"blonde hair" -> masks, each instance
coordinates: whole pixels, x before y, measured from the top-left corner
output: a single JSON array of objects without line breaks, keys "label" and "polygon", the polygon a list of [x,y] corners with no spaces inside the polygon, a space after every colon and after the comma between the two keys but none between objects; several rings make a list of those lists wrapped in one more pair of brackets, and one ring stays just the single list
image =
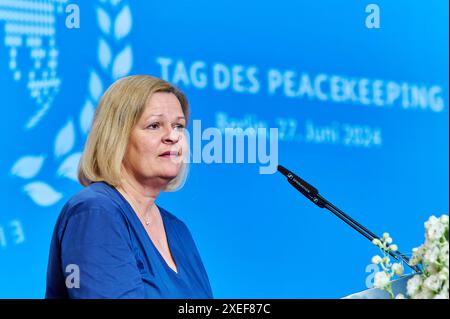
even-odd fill
[{"label": "blonde hair", "polygon": [[[120,185],[122,179],[121,168],[131,132],[143,113],[149,98],[155,93],[160,92],[173,93],[178,99],[187,122],[189,114],[189,106],[185,95],[178,89],[166,81],[155,77],[144,75],[135,75],[122,78],[113,83],[103,95],[97,107],[92,125],[78,168],[78,180],[84,187],[94,182],[104,181],[111,185],[116,187]],[[174,191],[182,187],[186,180],[188,172],[188,165],[183,161],[181,170],[177,177],[170,181],[164,191]]]}]

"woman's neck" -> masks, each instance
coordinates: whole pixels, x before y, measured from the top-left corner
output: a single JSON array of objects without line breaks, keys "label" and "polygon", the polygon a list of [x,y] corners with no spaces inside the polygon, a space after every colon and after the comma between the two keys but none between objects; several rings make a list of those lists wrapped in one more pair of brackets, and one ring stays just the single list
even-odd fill
[{"label": "woman's neck", "polygon": [[118,186],[117,189],[130,203],[132,207],[136,210],[140,217],[155,219],[154,213],[158,211],[154,208],[155,200],[161,191],[161,187],[148,184],[144,184],[139,182],[129,174],[125,173],[121,185]]}]

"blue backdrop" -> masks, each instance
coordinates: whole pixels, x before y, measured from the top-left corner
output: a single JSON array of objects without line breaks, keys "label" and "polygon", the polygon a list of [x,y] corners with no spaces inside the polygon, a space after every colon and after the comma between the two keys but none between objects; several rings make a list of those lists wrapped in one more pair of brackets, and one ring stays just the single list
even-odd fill
[{"label": "blue backdrop", "polygon": [[[448,213],[449,172],[448,123],[448,1],[375,0],[371,1],[208,1],[78,0],[18,1],[0,0],[0,82],[2,101],[0,188],[0,298],[41,298],[44,294],[49,244],[55,221],[65,201],[82,188],[76,181],[76,168],[99,97],[115,79],[131,74],[149,74],[164,78],[179,86],[189,98],[192,110],[191,120],[201,120],[202,128],[233,126],[279,128],[278,161],[317,187],[325,197],[376,233],[389,232],[404,253],[423,243],[423,223],[432,215]],[[377,249],[330,213],[316,207],[290,186],[280,174],[260,174],[258,163],[201,163],[191,163],[189,180],[181,191],[161,194],[158,203],[186,222],[194,236],[209,275],[215,298],[338,298],[366,288],[366,266]]]}]

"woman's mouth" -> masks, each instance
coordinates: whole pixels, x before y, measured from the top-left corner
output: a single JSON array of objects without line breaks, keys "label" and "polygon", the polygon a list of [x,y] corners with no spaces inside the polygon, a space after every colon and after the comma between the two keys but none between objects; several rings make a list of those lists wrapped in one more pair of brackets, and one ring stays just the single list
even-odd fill
[{"label": "woman's mouth", "polygon": [[172,158],[180,156],[180,152],[176,151],[167,151],[159,155],[161,157],[168,158]]}]

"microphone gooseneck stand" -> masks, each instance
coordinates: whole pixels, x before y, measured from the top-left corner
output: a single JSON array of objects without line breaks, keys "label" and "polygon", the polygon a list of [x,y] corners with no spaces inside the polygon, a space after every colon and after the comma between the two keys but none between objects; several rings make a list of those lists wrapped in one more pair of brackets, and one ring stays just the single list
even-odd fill
[{"label": "microphone gooseneck stand", "polygon": [[[301,193],[319,207],[321,208],[325,208],[331,212],[362,235],[372,242],[375,238],[381,241],[381,239],[365,227],[342,211],[320,195],[318,190],[314,187],[287,169],[280,165],[278,165],[278,171],[287,177],[288,182]],[[399,258],[409,267],[417,273],[421,272],[420,268],[415,265],[411,265],[410,261],[407,256],[406,256],[399,251],[395,251],[389,250],[388,252],[394,259],[399,260]]]}]

